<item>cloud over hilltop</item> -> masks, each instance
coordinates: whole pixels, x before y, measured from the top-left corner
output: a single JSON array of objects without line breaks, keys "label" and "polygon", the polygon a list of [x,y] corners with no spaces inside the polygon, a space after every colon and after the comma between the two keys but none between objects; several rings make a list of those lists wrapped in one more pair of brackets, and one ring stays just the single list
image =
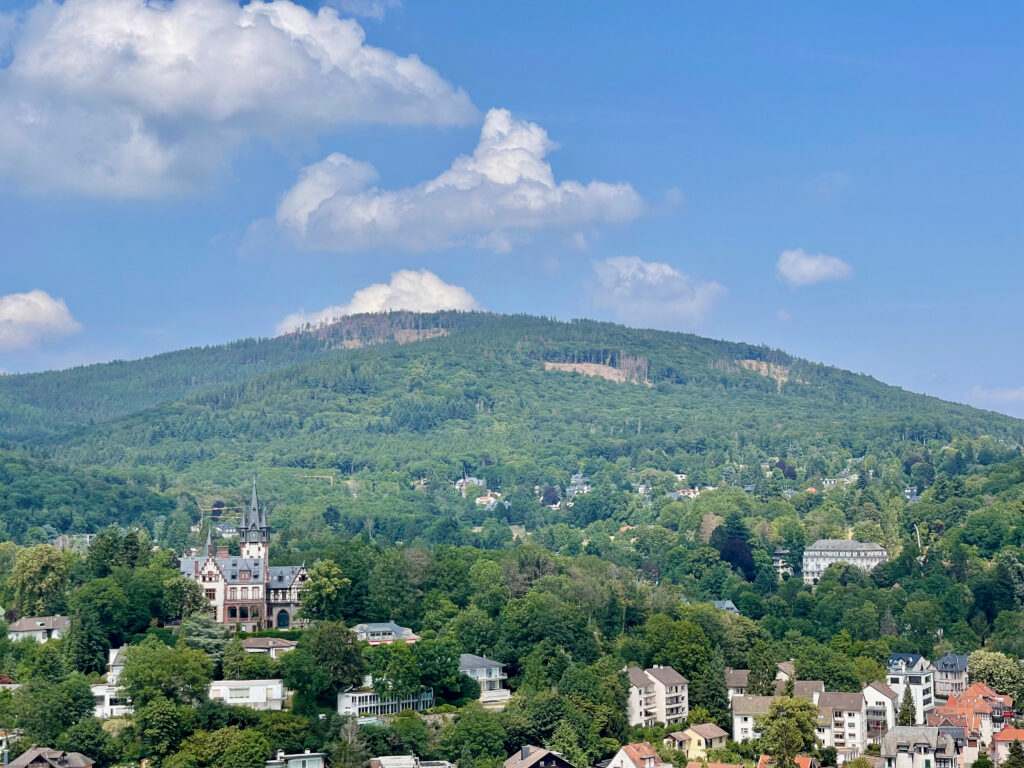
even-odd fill
[{"label": "cloud over hilltop", "polygon": [[635,256],[622,256],[605,259],[594,265],[597,281],[592,293],[594,304],[599,307],[611,309],[619,320],[635,325],[647,325],[663,328],[693,327],[699,324],[711,310],[713,306],[726,292],[725,287],[714,281],[697,280],[666,263],[646,262]]},{"label": "cloud over hilltop", "polygon": [[279,225],[309,247],[348,252],[383,246],[409,252],[421,252],[465,244],[501,252],[509,250],[515,242],[538,230],[572,231],[576,227],[602,222],[625,222],[638,217],[644,208],[641,198],[628,183],[557,181],[546,157],[556,146],[539,125],[514,118],[506,109],[491,109],[486,116],[479,141],[471,156],[461,155],[438,177],[404,189],[384,190],[374,186],[376,171],[369,165],[337,153],[304,169],[294,187],[285,195],[275,216]]},{"label": "cloud over hilltop", "polygon": [[81,330],[81,326],[72,316],[64,300],[55,298],[40,289],[27,292],[10,294],[0,297],[0,351],[30,348],[41,343],[77,333]]},{"label": "cloud over hilltop", "polygon": [[61,4],[42,0],[25,14],[8,35],[11,63],[0,71],[0,177],[10,177],[27,189],[115,197],[154,197],[187,190],[222,166],[233,150],[252,137],[306,136],[344,123],[465,124],[478,116],[469,98],[414,55],[404,56],[366,44],[363,27],[326,6],[313,13],[289,0],[253,1],[241,7],[232,0],[177,0],[171,3],[142,0],[67,0]]},{"label": "cloud over hilltop", "polygon": [[278,335],[291,332],[307,323],[313,325],[347,315],[402,310],[425,312],[447,309],[464,310],[478,309],[478,305],[473,296],[464,288],[446,283],[434,273],[426,270],[401,270],[392,274],[390,282],[373,284],[356,291],[348,303],[342,305],[330,306],[318,311],[310,312],[301,311],[287,316],[277,326],[276,331]]}]

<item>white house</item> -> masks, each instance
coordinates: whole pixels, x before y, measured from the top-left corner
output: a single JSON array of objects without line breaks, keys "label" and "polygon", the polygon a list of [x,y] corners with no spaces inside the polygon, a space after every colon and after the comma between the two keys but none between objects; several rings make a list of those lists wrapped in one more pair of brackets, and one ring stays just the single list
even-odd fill
[{"label": "white house", "polygon": [[265,761],[265,768],[324,768],[326,759],[326,753],[318,752],[312,752],[308,749],[301,753],[289,754],[279,749],[274,758]]},{"label": "white house", "polygon": [[865,725],[867,738],[870,743],[880,743],[881,739],[888,730],[896,725],[899,702],[897,694],[890,688],[882,682],[872,682],[865,687],[862,692],[865,704]]},{"label": "white house", "polygon": [[382,715],[394,715],[406,710],[423,712],[434,706],[434,694],[431,688],[423,687],[419,693],[406,697],[381,697],[374,691],[372,677],[366,676],[361,687],[338,693],[338,713],[344,716],[353,716],[365,721],[372,720]]},{"label": "white house", "polygon": [[773,700],[771,696],[737,695],[732,698],[731,707],[732,705],[733,741],[739,742],[759,738],[760,734],[755,730],[755,717],[768,713]]},{"label": "white house", "polygon": [[967,655],[947,652],[933,664],[935,670],[934,683],[934,692],[937,697],[946,698],[963,694],[967,688],[968,682],[967,667],[968,659]]},{"label": "white house", "polygon": [[480,686],[480,694],[479,701],[487,708],[503,708],[511,696],[511,692],[505,688],[503,682],[507,677],[502,663],[472,654],[460,654],[459,672],[465,674],[475,680]]},{"label": "white house", "polygon": [[41,617],[28,617],[22,618],[10,624],[7,631],[8,639],[14,642],[27,638],[40,642],[45,642],[51,638],[58,639],[66,632],[70,625],[70,619],[65,616],[56,615]]},{"label": "white house", "polygon": [[655,665],[645,671],[632,666],[626,670],[630,685],[629,696],[627,700],[627,717],[630,725],[649,727],[657,723],[669,725],[685,721],[689,716],[688,701],[688,680],[671,667]]},{"label": "white house", "polygon": [[296,641],[273,637],[253,637],[242,640],[243,649],[248,653],[268,655],[272,658],[276,659],[282,654],[295,649],[297,645]]},{"label": "white house", "polygon": [[211,682],[208,695],[209,699],[227,704],[247,707],[256,710],[282,710],[286,694],[282,679],[274,680],[219,680]]},{"label": "white house", "polygon": [[866,749],[867,743],[864,698],[862,693],[824,692],[819,695],[818,700],[819,714],[817,728],[818,740],[823,746],[836,748],[840,763],[849,761],[857,757]]},{"label": "white house", "polygon": [[820,539],[805,550],[803,556],[803,578],[806,584],[815,585],[830,565],[837,563],[847,563],[869,572],[877,566],[888,561],[888,552],[876,543],[839,539]]},{"label": "white house", "polygon": [[897,711],[903,699],[905,690],[910,689],[916,712],[916,725],[924,725],[927,720],[927,715],[934,710],[934,668],[928,660],[918,654],[893,654],[889,657],[886,684],[898,696]]},{"label": "white house", "polygon": [[401,626],[394,622],[379,622],[377,623],[363,623],[352,626],[351,631],[356,634],[357,640],[367,642],[372,646],[383,644],[390,644],[398,641],[413,644],[421,639],[411,629]]},{"label": "white house", "polygon": [[608,768],[660,768],[664,765],[660,757],[650,742],[627,743],[614,755],[608,763]]},{"label": "white house", "polygon": [[954,743],[951,738],[935,727],[895,726],[882,738],[880,755],[883,761],[883,768],[957,768],[958,757]]},{"label": "white house", "polygon": [[108,664],[105,682],[90,686],[95,702],[94,716],[99,719],[108,719],[132,714],[133,710],[130,699],[125,697],[118,683],[118,679],[125,665],[125,652],[127,645],[117,649],[109,649],[108,656]]}]

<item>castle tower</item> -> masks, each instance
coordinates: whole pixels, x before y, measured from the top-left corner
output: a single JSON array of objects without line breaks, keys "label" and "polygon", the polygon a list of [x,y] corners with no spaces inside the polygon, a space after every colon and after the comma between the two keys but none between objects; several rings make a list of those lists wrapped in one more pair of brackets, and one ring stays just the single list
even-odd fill
[{"label": "castle tower", "polygon": [[260,509],[255,476],[254,475],[251,500],[249,508],[243,511],[241,524],[239,530],[240,553],[242,557],[257,558],[266,562],[268,555],[270,532],[268,519],[265,510]]}]

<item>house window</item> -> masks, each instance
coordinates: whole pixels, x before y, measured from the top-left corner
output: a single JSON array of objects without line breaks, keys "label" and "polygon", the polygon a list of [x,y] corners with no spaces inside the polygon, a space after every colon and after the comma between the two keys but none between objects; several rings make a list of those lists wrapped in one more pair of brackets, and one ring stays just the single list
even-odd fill
[{"label": "house window", "polygon": [[233,688],[229,690],[229,699],[241,699],[248,698],[248,694],[249,692],[247,688]]},{"label": "house window", "polygon": [[213,589],[207,589],[203,591],[205,596],[209,601],[214,601],[216,598],[216,591]]}]

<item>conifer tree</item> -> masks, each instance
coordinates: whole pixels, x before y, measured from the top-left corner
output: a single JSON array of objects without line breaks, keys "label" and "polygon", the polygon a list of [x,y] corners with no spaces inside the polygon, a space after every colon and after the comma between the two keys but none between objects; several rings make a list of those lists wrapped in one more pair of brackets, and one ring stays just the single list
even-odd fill
[{"label": "conifer tree", "polygon": [[904,693],[898,714],[898,725],[905,726],[911,726],[916,724],[916,710],[912,695],[911,686],[907,685],[905,688]]}]

